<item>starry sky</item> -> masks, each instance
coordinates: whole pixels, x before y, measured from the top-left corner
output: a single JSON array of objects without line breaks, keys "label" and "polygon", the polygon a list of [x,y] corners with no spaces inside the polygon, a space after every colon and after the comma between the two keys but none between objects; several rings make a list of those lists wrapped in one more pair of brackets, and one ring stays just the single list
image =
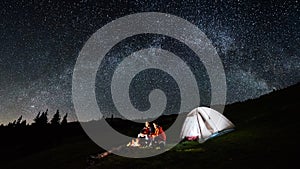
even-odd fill
[{"label": "starry sky", "polygon": [[[37,113],[48,108],[51,116],[58,108],[62,114],[69,113],[69,120],[76,120],[72,100],[72,74],[79,52],[92,34],[106,24],[122,16],[140,12],[160,12],[172,14],[185,19],[199,27],[213,43],[223,63],[226,75],[227,91],[227,103],[242,101],[258,97],[274,90],[284,88],[300,82],[300,15],[299,0],[285,1],[232,0],[226,1],[218,0],[212,1],[188,0],[180,2],[159,0],[153,1],[101,0],[82,0],[73,2],[45,0],[36,1],[26,0],[3,0],[0,5],[0,123],[7,123],[21,115],[30,122]],[[114,112],[115,109],[109,98],[109,94],[105,88],[109,86],[109,78],[116,66],[123,58],[140,49],[152,47],[158,47],[171,51],[184,59],[188,63],[193,64],[193,52],[181,43],[167,36],[146,34],[132,37],[125,40],[116,45],[107,55],[104,61],[108,66],[104,68],[99,68],[96,80],[96,90],[99,107],[108,112]],[[149,107],[146,97],[150,90],[157,88],[162,89],[169,98],[166,113],[171,113],[178,108],[178,89],[175,82],[163,72],[156,70],[150,70],[146,72],[142,72],[133,80],[130,95],[133,103],[138,109],[145,110]],[[201,95],[202,104],[208,104],[210,99],[210,86],[205,68],[200,63],[192,66],[198,82]],[[152,81],[158,83],[142,83],[146,81]]]}]

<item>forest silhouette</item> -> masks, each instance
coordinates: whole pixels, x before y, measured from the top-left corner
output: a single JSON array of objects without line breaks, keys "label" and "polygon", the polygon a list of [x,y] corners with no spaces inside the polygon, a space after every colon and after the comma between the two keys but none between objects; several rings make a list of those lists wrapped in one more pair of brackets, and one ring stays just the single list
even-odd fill
[{"label": "forest silhouette", "polygon": [[0,157],[2,160],[9,159],[13,159],[17,158],[34,153],[47,149],[52,148],[61,144],[72,137],[85,134],[81,128],[79,122],[68,122],[68,116],[67,112],[62,118],[58,109],[51,119],[48,118],[49,114],[48,109],[46,111],[38,113],[31,124],[27,123],[25,118],[24,120],[22,115],[17,119],[11,122],[6,125],[2,124],[0,126],[0,132],[1,136],[0,143],[0,148],[2,153],[0,153]]}]

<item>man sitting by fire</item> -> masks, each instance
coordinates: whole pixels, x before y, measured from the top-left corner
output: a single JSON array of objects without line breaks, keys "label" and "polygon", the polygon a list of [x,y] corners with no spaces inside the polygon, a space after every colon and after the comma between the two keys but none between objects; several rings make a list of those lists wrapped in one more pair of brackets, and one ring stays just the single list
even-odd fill
[{"label": "man sitting by fire", "polygon": [[148,146],[149,142],[150,144],[150,139],[149,141],[152,131],[152,130],[150,126],[150,123],[147,121],[146,120],[144,128],[141,130],[137,137],[138,137],[140,142],[139,143],[143,146]]},{"label": "man sitting by fire", "polygon": [[150,123],[147,121],[146,120],[145,125],[138,135],[137,138],[131,139],[133,140],[126,145],[132,147],[147,146],[149,143],[149,138],[151,134],[152,129],[151,131]]}]

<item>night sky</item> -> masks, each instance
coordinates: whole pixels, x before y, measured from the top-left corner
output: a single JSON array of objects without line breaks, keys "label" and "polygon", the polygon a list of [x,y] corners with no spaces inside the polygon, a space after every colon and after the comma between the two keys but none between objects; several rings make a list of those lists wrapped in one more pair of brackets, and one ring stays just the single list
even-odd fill
[{"label": "night sky", "polygon": [[[181,17],[198,26],[212,42],[222,60],[225,69],[227,86],[227,103],[232,103],[258,97],[269,92],[287,87],[300,82],[300,10],[298,1],[271,1],[265,2],[244,0],[222,1],[199,1],[165,2],[164,0],[143,2],[138,0],[134,1],[107,0],[99,1],[84,0],[73,2],[42,0],[38,2],[27,0],[18,1],[12,0],[3,0],[0,5],[0,123],[7,123],[21,115],[30,122],[39,111],[44,111],[48,108],[51,116],[58,108],[62,114],[69,113],[70,120],[76,120],[72,100],[72,74],[79,52],[91,35],[106,24],[122,16],[139,12],[160,12],[172,14]],[[109,67],[97,71],[96,89],[99,106],[109,112],[115,109],[109,99],[105,100],[109,94],[105,89],[110,83],[107,79],[107,72],[112,71],[121,60],[132,53],[143,48],[158,47],[171,51],[184,59],[188,63],[193,63],[193,53],[185,46],[172,38],[161,35],[146,34],[132,37],[121,42],[112,49],[108,54],[105,61]],[[176,102],[178,91],[176,84],[166,73],[155,70],[150,70],[146,72],[141,72],[132,83],[131,96],[133,104],[141,110],[147,109],[147,102],[142,102],[151,89],[158,88],[164,90],[172,99],[168,100],[169,108],[168,113],[178,109]],[[199,64],[192,66],[198,79],[201,96],[204,105],[209,103],[210,95],[209,81],[203,65]],[[152,85],[142,82],[151,81],[159,82]]]}]

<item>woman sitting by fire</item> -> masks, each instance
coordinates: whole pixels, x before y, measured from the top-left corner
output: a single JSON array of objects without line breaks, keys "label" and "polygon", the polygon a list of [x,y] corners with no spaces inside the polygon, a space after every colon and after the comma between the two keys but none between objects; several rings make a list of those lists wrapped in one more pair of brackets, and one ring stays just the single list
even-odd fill
[{"label": "woman sitting by fire", "polygon": [[157,144],[161,146],[165,146],[166,142],[166,135],[161,126],[160,126],[155,123],[153,123],[154,129],[155,129],[153,133],[150,135],[151,141],[150,146],[154,144]]}]

